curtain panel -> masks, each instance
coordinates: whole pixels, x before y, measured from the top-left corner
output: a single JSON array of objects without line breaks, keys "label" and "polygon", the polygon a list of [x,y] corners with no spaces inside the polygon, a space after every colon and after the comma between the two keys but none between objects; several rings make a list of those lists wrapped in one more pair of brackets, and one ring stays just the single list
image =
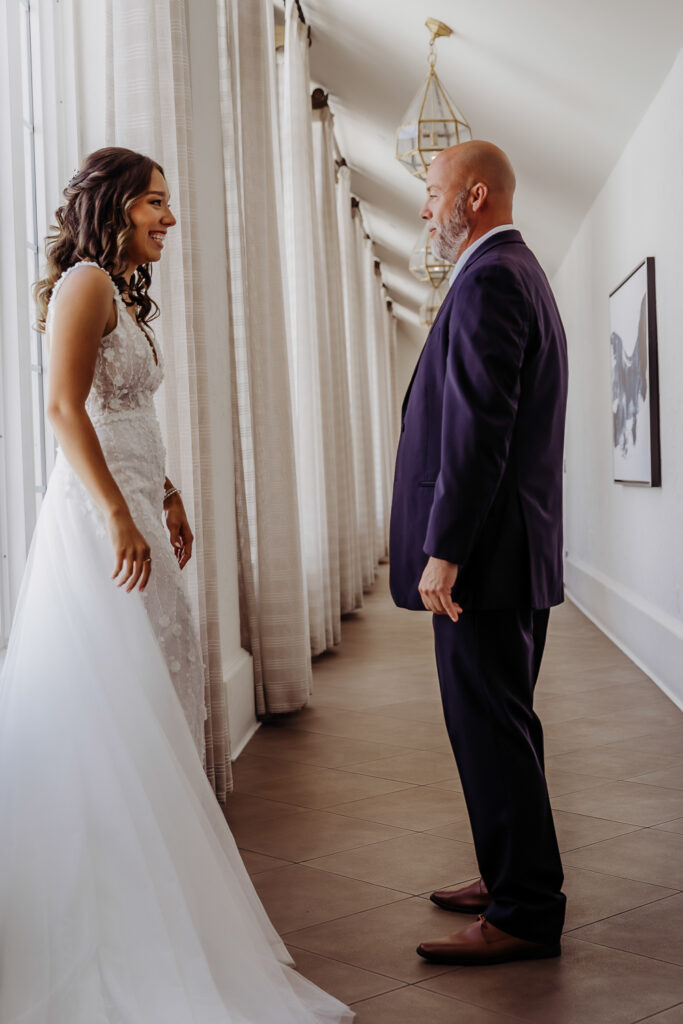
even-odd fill
[{"label": "curtain panel", "polygon": [[154,326],[166,358],[166,380],[159,408],[168,452],[168,475],[181,487],[197,538],[195,554],[187,569],[190,595],[199,629],[205,667],[207,716],[207,773],[219,799],[224,799],[232,779],[225,688],[223,680],[216,571],[216,548],[208,393],[207,341],[201,305],[194,298],[200,293],[201,259],[193,232],[196,199],[192,165],[191,96],[184,0],[149,0],[144,5],[132,0],[106,0],[106,144],[126,146],[152,155],[164,168],[178,219],[173,241],[154,278],[163,316]]},{"label": "curtain panel", "polygon": [[316,203],[307,30],[300,20],[294,0],[288,0],[285,12],[285,44],[282,77],[281,133],[286,297],[288,304],[289,344],[295,429],[295,445],[304,561],[308,599],[311,652],[314,656],[341,641],[341,624],[339,538],[339,512],[337,502],[337,455],[334,433],[334,406],[330,342],[327,316],[321,240]]},{"label": "curtain panel", "polygon": [[382,559],[388,557],[389,545],[389,521],[391,505],[393,476],[393,452],[394,448],[391,425],[392,416],[391,403],[391,376],[389,315],[386,304],[386,289],[382,282],[380,262],[375,258],[373,265],[375,276],[374,301],[376,349],[375,348],[377,397],[381,483],[382,507]]},{"label": "curtain panel", "polygon": [[218,0],[218,30],[221,110],[231,322],[233,439],[235,462],[242,645],[253,654],[256,713],[262,715],[295,711],[309,701],[312,680],[307,607],[301,544],[281,251],[281,176],[279,158],[272,5],[266,0],[239,3],[235,0]]},{"label": "curtain panel", "polygon": [[374,538],[374,556],[376,564],[388,554],[388,528],[387,519],[388,511],[384,463],[384,445],[381,368],[382,324],[379,306],[381,282],[373,251],[372,242],[368,236],[362,240],[362,259],[364,290],[364,307],[367,344],[366,349],[366,368],[370,392],[371,422],[371,440],[375,503]]},{"label": "curtain panel", "polygon": [[363,589],[368,590],[374,582],[376,565],[374,543],[375,500],[372,449],[368,442],[371,435],[370,389],[365,364],[365,328],[361,250],[363,232],[358,208],[352,205],[349,167],[341,166],[338,173],[337,190],[337,211],[340,245],[342,290],[345,328],[345,343],[347,363],[356,511],[358,541]]},{"label": "curtain panel", "polygon": [[340,610],[342,615],[363,606],[363,584],[354,470],[348,359],[346,345],[347,330],[345,319],[342,272],[341,242],[336,205],[336,164],[332,114],[327,106],[312,111],[316,209],[320,243],[320,262],[323,280],[323,336],[329,340],[329,358],[327,362],[329,377],[328,395],[332,424],[329,441],[332,448],[332,459],[326,454],[326,471],[334,474],[332,481],[338,515],[338,543]]}]

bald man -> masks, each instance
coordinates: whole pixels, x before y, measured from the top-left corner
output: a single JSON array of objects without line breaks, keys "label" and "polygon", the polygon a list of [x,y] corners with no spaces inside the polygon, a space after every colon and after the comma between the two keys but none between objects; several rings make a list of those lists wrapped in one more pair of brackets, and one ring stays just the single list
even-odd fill
[{"label": "bald man", "polygon": [[558,956],[564,917],[563,875],[544,773],[542,726],[533,710],[533,695],[544,647],[550,607],[563,601],[562,530],[562,465],[567,382],[566,341],[560,317],[546,277],[511,221],[515,176],[506,154],[490,143],[474,141],[443,151],[430,165],[422,217],[429,222],[433,251],[454,264],[450,287],[429,334],[404,401],[391,518],[391,590],[398,606],[433,612],[437,668],[446,723],[468,809],[481,878],[459,889],[432,893],[432,901],[442,910],[481,915],[467,928],[418,946],[419,955],[438,963],[483,964]]}]

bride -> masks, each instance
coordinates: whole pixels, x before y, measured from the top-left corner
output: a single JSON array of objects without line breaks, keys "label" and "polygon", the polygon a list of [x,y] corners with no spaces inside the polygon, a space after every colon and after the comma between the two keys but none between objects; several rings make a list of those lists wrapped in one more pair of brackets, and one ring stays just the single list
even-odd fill
[{"label": "bride", "polygon": [[50,353],[49,414],[60,448],[35,532],[0,685],[0,1022],[8,1024],[332,1024],[352,1020],[351,1011],[298,974],[256,895],[202,768],[204,710],[202,657],[179,574],[191,555],[193,539],[179,492],[164,475],[165,452],[152,399],[163,377],[163,358],[148,324],[159,311],[148,294],[150,264],[160,259],[168,230],[175,224],[162,167],[129,149],[107,148],[91,154],[65,190],[56,233],[47,240],[47,277],[35,286],[40,327],[45,330]]}]

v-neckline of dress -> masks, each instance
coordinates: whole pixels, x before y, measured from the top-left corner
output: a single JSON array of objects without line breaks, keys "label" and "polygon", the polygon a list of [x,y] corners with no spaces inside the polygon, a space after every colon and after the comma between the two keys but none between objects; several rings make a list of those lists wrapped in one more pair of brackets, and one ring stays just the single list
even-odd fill
[{"label": "v-neckline of dress", "polygon": [[112,282],[121,304],[121,308],[119,312],[119,317],[124,316],[132,323],[133,327],[137,329],[143,336],[148,346],[151,350],[155,365],[159,367],[159,360],[157,351],[155,345],[147,334],[142,328],[139,323],[128,311],[128,307],[118,286],[112,277]]},{"label": "v-neckline of dress", "polygon": [[121,309],[117,309],[117,322],[114,327],[102,337],[107,337],[115,331],[119,325],[121,316],[126,316],[144,337],[148,347],[151,351],[154,362],[157,367],[160,365],[157,351],[155,346],[151,339],[141,327],[137,320],[132,317],[128,312],[128,307],[125,302],[120,289],[110,272],[102,267],[96,260],[82,259],[77,263],[72,265],[89,264],[96,266],[104,272],[110,279],[114,288],[116,298],[120,299]]}]

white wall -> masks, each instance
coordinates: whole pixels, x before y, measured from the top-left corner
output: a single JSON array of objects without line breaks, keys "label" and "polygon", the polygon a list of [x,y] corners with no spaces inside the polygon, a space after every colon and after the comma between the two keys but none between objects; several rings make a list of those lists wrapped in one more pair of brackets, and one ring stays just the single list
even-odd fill
[{"label": "white wall", "polygon": [[[674,65],[584,221],[552,282],[565,324],[569,347],[570,381],[566,450],[565,511],[566,586],[570,596],[679,704],[683,704],[683,346],[683,51]],[[608,294],[647,256],[655,256],[661,411],[662,488],[613,483],[612,459],[611,371]]]}]

